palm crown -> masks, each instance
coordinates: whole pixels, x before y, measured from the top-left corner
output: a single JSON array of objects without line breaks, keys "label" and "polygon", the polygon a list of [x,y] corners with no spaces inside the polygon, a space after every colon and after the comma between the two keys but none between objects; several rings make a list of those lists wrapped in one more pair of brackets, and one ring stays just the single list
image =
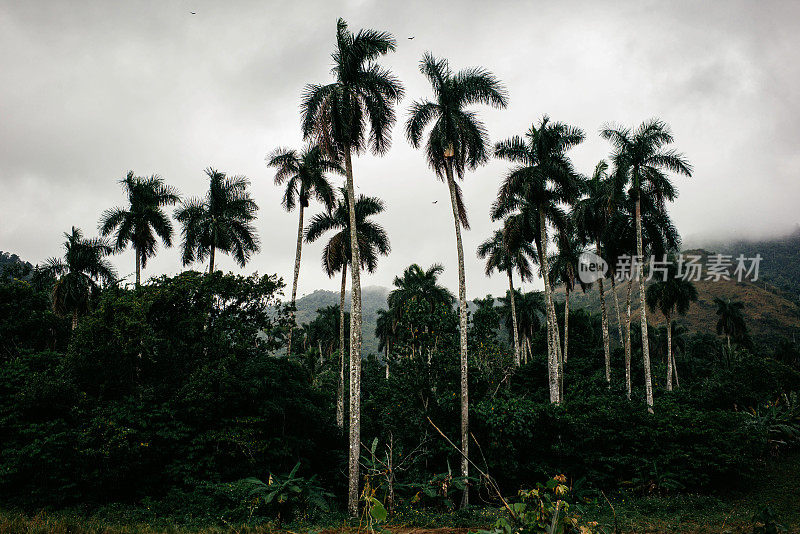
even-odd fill
[{"label": "palm crown", "polygon": [[526,239],[510,225],[506,224],[504,228],[496,230],[491,237],[479,245],[477,252],[479,258],[486,259],[485,274],[489,277],[495,270],[511,274],[515,269],[523,281],[531,280],[533,273],[531,267],[531,263],[537,263],[535,251],[530,241]]},{"label": "palm crown", "polygon": [[115,281],[116,274],[109,261],[105,258],[113,252],[114,247],[105,240],[98,238],[84,238],[80,229],[73,227],[70,233],[65,233],[64,252],[63,258],[52,258],[47,260],[42,270],[43,274],[56,279],[52,294],[53,308],[58,315],[73,315],[73,330],[77,325],[78,315],[88,312],[91,299],[99,289],[98,281],[109,285]]},{"label": "palm crown", "polygon": [[[345,191],[341,189],[341,196],[337,204],[331,210],[313,216],[305,232],[305,241],[314,242],[327,232],[333,230],[340,230],[332,236],[323,249],[322,265],[326,273],[331,276],[345,265],[351,265],[349,211],[349,204]],[[383,201],[378,198],[360,195],[355,203],[356,225],[358,236],[361,266],[372,272],[376,269],[379,255],[387,255],[391,249],[388,237],[383,227],[368,218],[384,211],[385,207]]]},{"label": "palm crown", "polygon": [[230,176],[209,167],[205,172],[209,179],[209,188],[205,197],[187,200],[176,213],[176,219],[182,224],[183,250],[182,260],[185,266],[197,259],[201,261],[210,256],[210,271],[214,270],[214,252],[218,249],[232,255],[236,262],[243,267],[253,253],[259,251],[259,241],[252,222],[255,218],[258,207],[248,193],[249,180],[243,176]]},{"label": "palm crown", "polygon": [[675,141],[667,124],[657,119],[653,119],[644,122],[635,130],[625,127],[611,125],[601,129],[601,136],[609,140],[612,144],[614,151],[611,157],[615,167],[614,179],[620,184],[630,186],[633,197],[647,196],[662,209],[664,201],[672,201],[676,195],[676,191],[668,176],[668,172],[692,176],[692,167],[682,154],[665,147]]},{"label": "palm crown", "polygon": [[123,250],[131,243],[137,252],[136,267],[137,285],[139,281],[139,267],[146,268],[147,260],[155,254],[157,245],[157,237],[161,239],[167,247],[171,247],[173,227],[169,216],[163,211],[161,207],[175,205],[180,199],[176,189],[165,184],[162,178],[156,175],[146,178],[134,176],[133,171],[129,171],[125,179],[120,181],[128,199],[127,208],[118,207],[106,210],[101,216],[100,231],[104,237],[114,232],[114,246],[117,251]]},{"label": "palm crown", "polygon": [[302,128],[305,137],[317,139],[323,149],[337,159],[347,148],[359,153],[368,146],[376,153],[384,153],[390,146],[391,128],[395,121],[394,104],[402,98],[403,90],[401,83],[391,72],[375,63],[376,59],[390,51],[395,50],[395,40],[389,33],[364,28],[353,35],[342,18],[337,21],[337,37],[336,48],[332,56],[334,65],[332,69],[335,81],[327,85],[311,84],[306,86],[302,99]]},{"label": "palm crown", "polygon": [[329,172],[342,173],[341,167],[327,157],[319,145],[309,145],[300,152],[293,149],[283,148],[276,149],[267,159],[267,165],[276,168],[275,181],[276,185],[285,185],[284,194],[281,202],[286,211],[292,211],[298,203],[303,207],[308,207],[310,198],[314,197],[327,208],[331,207],[335,200],[334,191],[326,176]]},{"label": "palm crown", "polygon": [[451,307],[456,297],[446,288],[438,284],[438,278],[445,269],[441,264],[434,264],[425,271],[417,264],[412,264],[404,270],[402,276],[396,276],[392,284],[396,287],[389,294],[386,301],[396,318],[400,317],[408,304],[414,302],[424,304],[429,312],[433,312],[436,307],[441,306]]}]

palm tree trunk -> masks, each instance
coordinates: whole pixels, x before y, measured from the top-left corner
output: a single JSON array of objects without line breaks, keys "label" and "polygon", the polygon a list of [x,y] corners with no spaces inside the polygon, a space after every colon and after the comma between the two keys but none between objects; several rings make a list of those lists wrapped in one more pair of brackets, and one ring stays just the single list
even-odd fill
[{"label": "palm tree trunk", "polygon": [[546,219],[543,210],[539,209],[541,244],[540,261],[544,283],[545,297],[545,304],[548,308],[546,318],[548,333],[548,374],[550,397],[550,402],[556,404],[560,404],[558,372],[558,365],[556,353],[554,349],[554,326],[552,322],[553,315],[550,309],[552,304],[550,283],[548,273],[549,273],[547,253],[547,240]]},{"label": "palm tree trunk", "polygon": [[72,311],[72,327],[73,332],[77,327],[78,321],[78,313],[77,309]]},{"label": "palm tree trunk", "polygon": [[607,383],[607,387],[611,387],[610,344],[608,326],[608,320],[605,300],[603,278],[598,279],[598,284],[600,296],[602,333],[604,353],[605,378]]},{"label": "palm tree trunk", "polygon": [[517,368],[521,365],[520,347],[517,326],[517,318],[515,300],[515,296],[513,284],[512,270],[508,270],[508,275],[510,295],[510,299],[512,316],[513,333],[514,353],[514,363]]},{"label": "palm tree trunk", "polygon": [[339,359],[340,359],[336,409],[336,420],[338,428],[343,428],[344,424],[344,400],[345,378],[345,367],[346,369],[344,354],[346,345],[345,342],[345,335],[344,310],[347,275],[347,264],[345,263],[342,268],[342,281],[340,294],[339,319]]},{"label": "palm tree trunk", "polygon": [[632,311],[631,307],[632,293],[632,283],[633,279],[632,277],[628,279],[627,288],[627,299],[625,339],[625,356],[626,378],[626,385],[627,399],[631,400],[632,390],[631,361],[631,319]]},{"label": "palm tree trunk", "polygon": [[[646,400],[648,408],[648,412],[653,413],[653,396],[651,374],[646,312],[645,293],[641,265],[637,265],[636,270],[636,274],[639,286],[639,290],[642,339],[642,351],[645,380]],[[644,261],[643,256],[641,217],[640,200],[637,193],[637,198],[635,204],[636,220],[637,255],[640,263]]]},{"label": "palm tree trunk", "polygon": [[390,374],[389,369],[389,362],[388,358],[389,352],[389,346],[388,339],[385,346],[385,353],[384,357],[385,363],[385,378],[388,379]]},{"label": "palm tree trunk", "polygon": [[620,310],[619,301],[616,289],[615,280],[615,276],[610,276],[612,291],[614,298],[615,307],[617,319],[619,341],[620,345],[624,345],[623,330],[622,326]]},{"label": "palm tree trunk", "polygon": [[[599,278],[598,283],[600,296],[601,312],[601,322],[604,350],[605,376],[608,388],[610,388],[611,382],[610,348],[609,329],[609,324],[604,292],[603,278]],[[601,248],[599,240],[596,244],[596,251],[598,256],[601,256]]]},{"label": "palm tree trunk", "polygon": [[[462,448],[461,471],[461,476],[467,479],[469,472],[468,454],[469,436],[468,370],[467,347],[467,314],[465,273],[463,248],[461,234],[461,226],[457,203],[456,190],[452,169],[452,161],[446,157],[446,172],[454,219],[458,259],[459,291],[460,367],[461,411],[461,444]],[[462,509],[468,505],[468,486],[465,486],[461,503]]]},{"label": "palm tree trunk", "polygon": [[287,345],[287,357],[291,357],[292,345],[292,334],[295,323],[295,305],[299,274],[301,260],[301,256],[303,233],[303,220],[304,208],[301,201],[299,208],[299,221],[297,238],[295,264],[291,299],[292,313]]},{"label": "palm tree trunk", "polygon": [[568,356],[568,327],[569,321],[570,299],[570,292],[568,288],[565,288],[565,300],[564,323],[564,341],[563,358],[563,362],[566,363]]},{"label": "palm tree trunk", "polygon": [[667,391],[672,391],[673,387],[673,382],[672,378],[673,372],[672,346],[671,319],[669,313],[666,317],[667,333],[667,376],[666,387]]},{"label": "palm tree trunk", "polygon": [[135,263],[136,261],[135,270],[135,287],[138,288],[140,287],[141,273],[141,252],[139,247],[135,247]]},{"label": "palm tree trunk", "polygon": [[350,244],[351,254],[351,305],[350,336],[350,408],[348,490],[348,510],[351,517],[358,517],[359,492],[360,428],[361,359],[361,298],[360,275],[360,258],[356,222],[354,185],[350,147],[346,146],[344,151],[347,182],[347,192],[349,204]]},{"label": "palm tree trunk", "polygon": [[673,370],[675,382],[675,387],[676,389],[680,387],[679,385],[678,372],[677,368],[675,355],[673,351],[672,358],[673,366]]},{"label": "palm tree trunk", "polygon": [[212,245],[210,251],[210,253],[209,274],[213,273],[214,271],[215,253],[215,249],[216,247]]}]

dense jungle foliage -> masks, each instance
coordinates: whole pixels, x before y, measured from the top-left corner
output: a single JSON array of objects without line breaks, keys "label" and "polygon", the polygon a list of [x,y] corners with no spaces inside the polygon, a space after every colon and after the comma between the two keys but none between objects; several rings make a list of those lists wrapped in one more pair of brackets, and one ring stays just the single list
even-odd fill
[{"label": "dense jungle foliage", "polygon": [[[334,340],[324,345],[313,339],[289,359],[276,355],[284,344],[290,316],[279,301],[284,285],[276,276],[205,274],[189,271],[171,278],[163,276],[135,289],[108,287],[97,296],[91,312],[70,333],[70,321],[51,312],[48,281],[3,277],[0,292],[0,502],[26,510],[80,506],[87,509],[121,503],[218,520],[286,519],[342,507],[346,490],[346,437],[334,417],[339,360],[336,339],[338,314],[321,312],[313,334]],[[627,401],[622,378],[623,351],[615,346],[612,388],[606,388],[599,319],[579,309],[570,314],[570,357],[564,368],[566,398],[561,407],[548,403],[544,327],[534,331],[531,360],[515,370],[498,306],[479,306],[470,318],[470,381],[474,463],[494,479],[506,497],[563,473],[572,491],[585,498],[624,491],[642,495],[721,494],[749,483],[759,468],[798,444],[798,366],[737,347],[728,353],[714,333],[683,334],[679,356],[680,387],[671,392],[663,391],[664,362],[655,358],[656,411],[648,415],[644,401],[641,364],[634,345],[634,400]],[[432,426],[452,438],[458,433],[458,316],[453,307],[410,304],[396,330],[388,379],[382,357],[369,356],[364,363],[362,424],[364,473],[368,495],[389,509],[454,510],[464,481],[457,476],[458,453]],[[478,505],[498,504],[497,497],[477,471],[473,471]]]}]

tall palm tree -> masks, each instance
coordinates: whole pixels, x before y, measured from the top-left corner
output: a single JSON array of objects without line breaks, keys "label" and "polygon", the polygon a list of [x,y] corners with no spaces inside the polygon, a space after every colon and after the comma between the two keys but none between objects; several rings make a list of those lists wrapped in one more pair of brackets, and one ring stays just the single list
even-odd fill
[{"label": "tall palm tree", "polygon": [[84,238],[80,229],[72,227],[71,232],[63,234],[66,239],[63,245],[65,252],[63,258],[51,258],[46,261],[41,271],[43,275],[56,280],[52,292],[52,306],[55,313],[61,316],[71,315],[73,331],[77,326],[79,315],[87,313],[93,298],[100,289],[99,283],[110,284],[114,282],[116,274],[109,261],[105,258],[113,252],[114,247],[103,239],[97,238]]},{"label": "tall palm tree", "polygon": [[116,251],[122,251],[131,243],[135,251],[135,285],[139,288],[141,276],[141,269],[145,268],[147,260],[155,254],[158,236],[168,248],[172,245],[172,224],[169,216],[161,208],[165,206],[172,206],[181,200],[175,188],[165,184],[162,178],[156,175],[146,178],[134,176],[133,171],[129,171],[124,179],[120,181],[128,200],[128,206],[109,209],[103,212],[100,223],[100,232],[103,237],[115,232],[113,241]]},{"label": "tall palm tree", "polygon": [[[343,18],[337,21],[337,43],[332,55],[334,82],[324,85],[312,84],[305,87],[302,104],[302,125],[304,137],[316,139],[325,151],[335,160],[344,160],[349,205],[354,208],[356,203],[351,155],[360,153],[369,146],[375,154],[384,154],[390,146],[391,129],[395,121],[394,105],[403,97],[402,83],[389,71],[376,63],[377,59],[395,49],[396,44],[392,34],[365,28],[352,34]],[[360,440],[361,319],[360,254],[356,233],[356,215],[352,208],[349,215],[353,257],[352,267],[350,369],[351,380],[350,395],[350,420],[348,486],[348,511],[352,517],[358,516]]]},{"label": "tall palm tree", "polygon": [[[425,99],[416,101],[412,104],[406,127],[407,138],[415,148],[419,148],[428,125],[432,123],[426,144],[427,158],[437,177],[445,180],[449,190],[454,220],[459,269],[459,308],[461,375],[461,413],[462,477],[468,477],[468,398],[467,355],[467,307],[463,249],[461,237],[461,227],[469,229],[467,215],[460,189],[453,177],[463,179],[466,169],[474,169],[488,161],[490,153],[488,135],[483,124],[477,117],[476,113],[465,108],[473,104],[486,104],[496,108],[506,108],[507,96],[505,89],[495,76],[482,68],[472,68],[453,73],[447,60],[435,58],[427,52],[420,63],[420,70],[430,83],[434,94],[434,100]],[[464,490],[461,507],[468,505],[468,490]]]},{"label": "tall palm tree", "polygon": [[[613,149],[612,160],[615,166],[615,179],[629,187],[631,196],[635,204],[635,213],[637,248],[637,256],[643,257],[641,200],[644,195],[662,210],[666,202],[674,199],[677,193],[668,176],[669,172],[691,177],[692,167],[683,155],[667,148],[674,140],[668,125],[657,118],[643,122],[635,131],[625,127],[609,126],[601,129],[601,135],[612,143]],[[649,412],[653,412],[653,398],[647,330],[644,281],[640,269],[636,269],[636,275],[639,283],[642,338],[642,347],[646,384],[646,398]]]},{"label": "tall palm tree", "polygon": [[229,176],[212,168],[207,168],[205,172],[209,179],[209,189],[203,198],[193,198],[183,202],[181,207],[176,211],[175,217],[182,225],[183,250],[182,259],[184,265],[209,257],[209,274],[214,272],[216,250],[231,254],[240,267],[244,267],[252,254],[259,251],[259,241],[253,224],[258,207],[248,192],[249,180],[243,176]]},{"label": "tall palm tree", "polygon": [[548,242],[547,222],[558,228],[564,227],[566,217],[562,206],[571,205],[578,200],[581,189],[581,180],[566,152],[584,140],[584,134],[581,130],[559,122],[551,122],[548,116],[544,116],[539,123],[531,126],[524,136],[515,136],[496,145],[495,155],[515,164],[505,177],[493,208],[492,215],[495,220],[516,212],[522,215],[530,229],[538,233],[533,239],[537,247],[545,291],[546,317],[548,333],[548,371],[551,403],[560,404],[558,356],[560,345],[550,282],[547,275],[549,271],[547,246]]},{"label": "tall palm tree", "polygon": [[521,364],[521,350],[518,332],[515,292],[513,281],[513,273],[516,268],[522,282],[529,281],[532,277],[531,261],[536,262],[536,253],[531,243],[523,238],[520,233],[514,231],[514,226],[504,224],[503,229],[496,230],[492,237],[479,245],[477,253],[479,258],[486,259],[485,273],[488,277],[496,270],[507,274],[509,285],[509,291],[508,296],[510,303],[514,349],[514,363],[518,368]]},{"label": "tall palm tree", "polygon": [[[277,186],[285,184],[282,205],[286,211],[292,211],[299,203],[299,215],[294,272],[291,299],[291,303],[293,318],[299,275],[304,227],[304,209],[309,206],[310,199],[314,197],[328,209],[332,207],[335,200],[334,190],[327,178],[329,172],[344,172],[337,163],[329,159],[318,145],[307,145],[299,154],[295,149],[279,148],[267,157],[267,166],[277,168],[274,180]],[[287,343],[287,356],[291,356],[293,328],[290,328]]]},{"label": "tall palm tree", "polygon": [[729,353],[731,349],[731,337],[736,341],[744,339],[747,333],[747,329],[743,313],[744,303],[738,300],[724,299],[718,297],[713,300],[716,307],[716,313],[719,317],[716,327],[717,335],[725,335],[727,344]]},{"label": "tall palm tree", "polygon": [[674,358],[672,347],[673,318],[676,312],[681,315],[685,315],[691,303],[698,300],[697,290],[692,282],[680,277],[675,263],[670,261],[667,268],[666,279],[654,280],[646,290],[646,301],[651,311],[659,310],[666,320],[667,362],[667,372],[666,389],[671,392],[673,388],[673,380]]},{"label": "tall palm tree", "polygon": [[[619,277],[627,280],[626,314],[625,325],[625,357],[627,398],[631,398],[632,387],[631,380],[631,359],[632,355],[631,328],[632,309],[631,305],[633,282],[638,270],[635,266],[631,269],[622,267],[620,260],[632,261],[636,254],[637,241],[635,204],[630,195],[623,192],[620,200],[616,202],[614,210],[602,239],[606,259],[613,267]],[[680,248],[680,236],[664,208],[653,202],[651,198],[643,196],[640,203],[642,243],[645,255],[660,258],[669,252]],[[645,377],[650,375],[646,372]]]},{"label": "tall palm tree", "polygon": [[[584,183],[585,196],[576,203],[573,213],[575,223],[586,244],[595,244],[597,256],[604,257],[605,252],[601,246],[601,242],[609,221],[614,213],[616,195],[611,181],[608,176],[608,163],[602,159],[596,166],[591,178]],[[601,276],[598,281],[601,309],[601,319],[604,350],[605,376],[609,388],[611,383],[611,360],[608,319],[604,289],[604,281]],[[615,287],[612,288],[616,299]]]},{"label": "tall palm tree", "polygon": [[[305,231],[305,240],[312,243],[329,231],[335,232],[324,247],[322,258],[323,269],[329,277],[340,271],[342,272],[339,311],[340,315],[339,330],[339,341],[340,369],[337,396],[336,417],[338,426],[343,429],[344,421],[345,360],[344,356],[345,346],[345,297],[348,265],[352,266],[352,256],[350,241],[350,206],[346,189],[340,189],[341,196],[333,207],[324,212],[313,216]],[[360,266],[373,273],[377,267],[378,255],[388,255],[390,249],[389,239],[383,227],[367,218],[383,212],[385,208],[383,201],[378,198],[360,195],[355,205],[356,232],[360,254]]]}]

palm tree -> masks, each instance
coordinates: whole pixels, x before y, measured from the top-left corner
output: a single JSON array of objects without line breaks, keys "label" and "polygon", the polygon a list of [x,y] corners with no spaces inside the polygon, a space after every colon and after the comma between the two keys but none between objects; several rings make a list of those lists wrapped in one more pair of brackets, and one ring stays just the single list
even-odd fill
[{"label": "palm tree", "polygon": [[548,370],[551,403],[560,404],[558,356],[560,345],[550,282],[547,275],[549,271],[547,246],[548,242],[547,223],[551,223],[557,228],[564,228],[566,216],[561,206],[573,204],[579,198],[581,182],[567,154],[568,150],[583,141],[584,133],[579,129],[557,122],[551,122],[548,116],[544,116],[538,125],[534,124],[523,137],[516,136],[496,145],[495,155],[515,164],[505,177],[493,207],[492,216],[495,220],[517,212],[535,234],[532,238],[537,247],[544,283],[547,312],[546,317],[548,332]]},{"label": "palm tree", "polygon": [[131,243],[135,251],[135,283],[138,288],[140,284],[141,269],[145,268],[147,259],[155,255],[158,236],[168,248],[172,245],[172,224],[170,218],[161,208],[165,206],[171,206],[179,202],[180,198],[175,189],[165,184],[162,178],[155,174],[148,178],[135,177],[133,171],[129,171],[124,179],[120,181],[128,199],[128,206],[109,209],[103,212],[100,223],[100,232],[102,236],[107,236],[116,230],[113,241],[116,251],[122,251]]},{"label": "palm tree", "polygon": [[[507,104],[506,90],[495,76],[482,68],[472,68],[453,73],[447,60],[435,58],[427,52],[420,63],[420,71],[430,82],[434,95],[434,101],[425,99],[414,102],[410,110],[410,116],[406,124],[406,135],[412,146],[418,149],[428,124],[433,123],[426,144],[427,158],[437,177],[446,181],[449,190],[454,221],[459,268],[459,308],[461,375],[461,413],[462,477],[468,477],[468,398],[467,365],[467,307],[463,249],[461,238],[461,227],[469,229],[466,209],[463,203],[460,189],[453,176],[463,179],[466,168],[473,170],[489,160],[489,140],[485,127],[474,112],[464,109],[471,104],[486,104],[496,108],[505,108]],[[465,507],[468,503],[468,489],[464,490],[461,506]]]},{"label": "palm tree", "polygon": [[[612,266],[616,276],[627,281],[626,315],[625,324],[625,357],[627,398],[631,398],[632,387],[631,380],[631,359],[632,355],[631,328],[632,309],[631,302],[634,276],[638,269],[631,265],[636,253],[637,240],[636,236],[635,205],[629,194],[619,193],[621,199],[615,202],[613,214],[602,237],[606,259]],[[670,251],[680,249],[680,236],[665,210],[653,202],[651,198],[643,196],[640,205],[642,242],[645,255],[653,257],[662,257]],[[627,268],[622,265],[621,260],[626,260],[630,263]]]},{"label": "palm tree", "polygon": [[456,299],[449,290],[438,283],[438,278],[445,269],[441,264],[435,264],[425,270],[417,264],[412,264],[404,270],[402,276],[396,276],[393,282],[394,288],[387,297],[387,302],[397,321],[401,320],[403,313],[409,303],[414,302],[424,303],[428,312],[432,313],[437,306],[451,306]]},{"label": "palm tree", "polygon": [[[601,135],[612,143],[613,149],[612,159],[615,166],[615,180],[630,187],[630,194],[635,204],[637,256],[643,258],[641,200],[644,195],[658,207],[663,209],[666,202],[674,199],[677,193],[671,182],[667,173],[672,172],[690,177],[692,173],[691,166],[684,156],[666,147],[674,140],[669,128],[665,123],[657,119],[643,122],[636,130],[617,126],[609,126],[601,130]],[[645,374],[648,411],[653,412],[653,398],[647,330],[644,281],[640,269],[636,269],[636,274],[639,284],[643,358]]]},{"label": "palm tree", "polygon": [[112,253],[115,248],[101,238],[84,238],[80,229],[72,227],[71,232],[63,234],[66,239],[63,245],[65,250],[63,258],[51,258],[46,261],[41,271],[44,276],[56,279],[52,292],[52,305],[54,312],[60,316],[72,316],[72,331],[77,327],[79,315],[88,312],[91,302],[100,290],[99,283],[110,284],[116,280],[116,274],[106,257]]},{"label": "palm tree", "polygon": [[[364,28],[353,35],[345,21],[340,18],[337,23],[337,46],[332,56],[335,81],[325,85],[312,84],[305,87],[302,104],[302,129],[305,137],[316,139],[327,153],[337,161],[344,160],[349,206],[356,205],[351,155],[359,153],[368,147],[376,154],[384,154],[390,146],[391,129],[395,121],[394,105],[403,97],[403,87],[391,72],[376,63],[377,58],[395,50],[396,44],[391,34]],[[360,439],[361,303],[360,270],[361,263],[356,232],[356,214],[351,208],[350,219],[351,242],[357,243],[352,249],[352,265],[350,371],[351,378],[350,399],[350,420],[348,486],[348,511],[354,517],[358,515]]]},{"label": "palm tree", "polygon": [[508,296],[510,303],[514,349],[514,363],[518,368],[521,364],[521,357],[513,278],[513,271],[517,269],[522,282],[529,281],[532,277],[531,260],[535,263],[536,253],[532,245],[521,236],[519,232],[514,232],[513,225],[504,225],[504,229],[496,230],[492,237],[479,245],[477,253],[479,258],[486,259],[485,273],[488,277],[496,270],[507,274],[509,285],[509,291]]},{"label": "palm tree", "polygon": [[717,297],[713,300],[716,307],[716,313],[719,317],[716,327],[717,335],[725,335],[726,339],[729,354],[731,350],[731,337],[736,341],[742,341],[747,336],[747,329],[743,313],[744,303],[738,300],[724,299]]},{"label": "palm tree", "polygon": [[[277,185],[286,185],[281,203],[286,211],[292,211],[299,203],[299,217],[295,261],[291,299],[293,317],[299,275],[304,225],[304,209],[309,206],[310,198],[314,197],[328,209],[332,207],[335,199],[334,191],[326,175],[330,172],[342,172],[341,167],[329,159],[318,145],[309,145],[301,152],[286,148],[277,149],[267,157],[267,166],[277,168],[274,180]],[[290,327],[287,344],[287,356],[291,356],[293,328]]]},{"label": "palm tree", "polygon": [[382,309],[377,310],[377,316],[375,334],[379,342],[378,351],[384,350],[384,359],[386,378],[389,378],[389,359],[392,342],[393,344],[397,324],[393,313],[390,310]]},{"label": "palm tree", "polygon": [[[340,369],[337,396],[336,419],[339,427],[343,429],[344,423],[345,333],[345,297],[348,265],[352,266],[352,256],[350,244],[350,206],[346,189],[340,189],[341,196],[333,207],[324,212],[313,216],[305,231],[305,242],[314,242],[327,232],[336,231],[324,247],[322,258],[323,269],[330,278],[341,270],[342,276],[339,310],[340,315],[339,336]],[[360,265],[373,273],[377,267],[378,255],[388,255],[390,249],[388,237],[383,227],[367,218],[385,211],[384,202],[378,198],[360,195],[355,206],[356,223]]]},{"label": "palm tree", "polygon": [[[608,178],[608,163],[602,159],[595,167],[592,177],[584,183],[586,196],[578,201],[573,212],[574,221],[586,244],[595,244],[597,256],[604,257],[605,252],[601,246],[602,238],[615,209],[615,193],[612,182]],[[605,298],[603,277],[598,279],[601,310],[601,319],[604,350],[605,376],[609,388],[611,383],[611,360],[608,319]],[[616,289],[612,284],[612,290],[616,299]]]},{"label": "palm tree", "polygon": [[[540,317],[545,315],[545,305],[542,292],[534,291],[523,293],[515,289],[513,294],[517,310],[517,327],[521,348],[521,361],[526,364],[531,354],[530,340],[534,333],[542,327]],[[506,296],[498,299],[501,303],[501,312],[510,336],[513,335],[513,320],[511,309],[512,292],[507,291]]]},{"label": "palm tree", "polygon": [[588,285],[575,278],[577,274],[576,269],[583,250],[576,233],[574,225],[569,219],[567,226],[559,230],[556,238],[557,252],[550,257],[550,283],[554,285],[563,284],[565,289],[564,331],[563,348],[563,362],[566,363],[568,356],[568,335],[570,300],[570,293],[576,288],[576,280],[584,292]]},{"label": "palm tree", "polygon": [[692,282],[679,276],[676,265],[670,258],[665,279],[657,280],[651,283],[646,292],[646,301],[651,311],[660,310],[666,321],[667,349],[667,372],[666,389],[671,392],[673,388],[673,380],[674,358],[672,347],[673,317],[676,312],[681,315],[685,315],[691,303],[698,300],[697,290]]},{"label": "palm tree", "polygon": [[231,254],[240,267],[244,267],[252,254],[259,251],[259,241],[252,222],[256,217],[258,207],[248,192],[249,180],[243,176],[229,176],[212,168],[207,168],[205,172],[209,179],[209,190],[203,198],[194,198],[183,202],[181,207],[176,211],[175,217],[182,225],[183,249],[182,260],[184,265],[209,257],[209,273],[214,273],[215,254],[216,250]]}]

